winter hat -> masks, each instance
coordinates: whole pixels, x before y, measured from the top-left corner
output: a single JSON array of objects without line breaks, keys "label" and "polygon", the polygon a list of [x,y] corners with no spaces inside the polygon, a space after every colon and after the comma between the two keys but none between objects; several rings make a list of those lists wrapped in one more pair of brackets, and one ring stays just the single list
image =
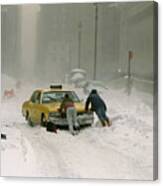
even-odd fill
[{"label": "winter hat", "polygon": [[96,89],[92,89],[91,94],[97,94],[97,90]]},{"label": "winter hat", "polygon": [[65,98],[69,98],[69,94],[66,93],[65,96]]}]

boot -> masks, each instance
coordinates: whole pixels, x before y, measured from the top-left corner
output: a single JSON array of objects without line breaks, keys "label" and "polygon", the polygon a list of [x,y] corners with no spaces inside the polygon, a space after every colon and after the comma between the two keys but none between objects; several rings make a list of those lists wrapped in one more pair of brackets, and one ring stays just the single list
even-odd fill
[{"label": "boot", "polygon": [[78,134],[78,132],[77,131],[73,131],[70,133],[74,136]]},{"label": "boot", "polygon": [[106,125],[105,121],[101,121],[103,127],[107,126]]},{"label": "boot", "polygon": [[107,125],[109,128],[112,124],[111,120],[109,118],[108,120],[106,120]]},{"label": "boot", "polygon": [[74,126],[74,130],[78,132],[80,132],[80,126]]},{"label": "boot", "polygon": [[53,130],[55,131],[53,132],[57,134],[57,128],[55,126]]}]

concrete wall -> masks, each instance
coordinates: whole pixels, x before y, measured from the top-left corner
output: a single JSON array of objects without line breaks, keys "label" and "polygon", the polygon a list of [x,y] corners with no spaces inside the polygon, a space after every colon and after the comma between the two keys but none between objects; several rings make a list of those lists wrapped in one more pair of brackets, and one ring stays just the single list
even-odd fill
[{"label": "concrete wall", "polygon": [[16,77],[14,76],[19,77],[18,65],[19,67],[20,65],[20,41],[20,30],[21,30],[19,26],[20,24],[20,14],[19,7],[17,6],[2,5],[1,8],[1,65],[2,73],[6,73],[11,76]]},{"label": "concrete wall", "polygon": [[105,81],[110,80],[116,77],[117,75],[118,63],[119,55],[119,51],[120,23],[120,12],[116,5],[111,3],[109,4],[99,4],[98,7],[99,11],[98,18],[98,30],[97,51],[97,79],[103,80]]},{"label": "concrete wall", "polygon": [[[21,28],[21,32],[20,36],[21,40],[21,48],[20,52],[21,60],[21,65],[19,66],[19,70],[20,68],[22,78],[31,81],[29,80],[33,80],[36,78],[35,65],[37,60],[36,55],[37,51],[37,47],[36,43],[37,43],[36,39],[37,31],[36,33],[37,23],[37,17],[39,10],[39,6],[37,5],[22,5],[21,8],[20,16],[21,18],[21,25],[20,23]],[[39,67],[40,66],[36,67],[39,68]]]},{"label": "concrete wall", "polygon": [[[70,72],[74,68],[81,68],[85,69],[88,73],[88,78],[92,78],[93,74],[94,54],[94,11],[91,4],[84,4],[79,6],[74,4],[69,5],[42,5],[41,8],[37,33],[38,31],[38,63],[42,65],[41,73],[47,74],[46,80],[50,78],[64,81],[65,74]],[[80,53],[80,65],[79,62],[79,51]],[[80,42],[79,39],[79,31],[80,33]],[[80,52],[79,49],[79,41],[80,43]],[[81,24],[81,28],[79,28],[79,24]]]},{"label": "concrete wall", "polygon": [[[153,2],[138,2],[136,3],[108,3],[98,4],[97,33],[97,60],[96,69],[94,70],[95,62],[95,5],[93,4],[51,5],[41,7],[40,20],[38,32],[42,33],[39,38],[44,38],[40,44],[41,47],[39,56],[47,52],[46,56],[45,56],[39,60],[43,59],[45,66],[47,62],[47,70],[43,71],[47,73],[49,64],[54,69],[54,73],[51,77],[57,76],[61,74],[63,75],[71,70],[71,69],[80,67],[88,71],[88,78],[93,79],[93,74],[95,70],[96,78],[99,80],[107,81],[127,73],[128,63],[128,51],[132,50],[134,54],[134,58],[132,60],[131,71],[133,75],[141,78],[152,79],[153,69]],[[80,52],[79,49],[79,33],[81,31],[80,43]],[[123,74],[117,73],[120,68]],[[79,31],[79,24],[83,25]],[[80,66],[79,63],[79,51],[80,53]],[[61,80],[65,79],[62,75]]]},{"label": "concrete wall", "polygon": [[133,58],[131,61],[131,73],[137,77],[146,79],[151,80],[153,79],[153,28],[153,3],[151,2],[140,2],[138,3],[131,3],[120,9],[121,13],[120,32],[120,46],[119,61],[119,65],[122,70],[122,72],[127,73],[128,55],[128,51],[131,50],[133,51]]}]

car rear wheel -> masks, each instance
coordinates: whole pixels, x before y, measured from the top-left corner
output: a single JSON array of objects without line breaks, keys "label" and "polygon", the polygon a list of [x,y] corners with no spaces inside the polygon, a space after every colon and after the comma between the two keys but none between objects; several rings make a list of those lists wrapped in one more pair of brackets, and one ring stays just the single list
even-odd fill
[{"label": "car rear wheel", "polygon": [[25,120],[28,121],[29,113],[27,110],[25,117]]}]

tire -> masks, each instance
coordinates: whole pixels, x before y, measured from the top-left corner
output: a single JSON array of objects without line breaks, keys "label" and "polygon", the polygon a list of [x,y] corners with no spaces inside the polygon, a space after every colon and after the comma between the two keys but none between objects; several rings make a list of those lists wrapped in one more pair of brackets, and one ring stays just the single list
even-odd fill
[{"label": "tire", "polygon": [[32,123],[30,116],[29,118],[29,112],[27,110],[25,118],[29,126],[33,127],[34,125],[33,121]]},{"label": "tire", "polygon": [[34,123],[32,122],[30,117],[28,117],[28,121],[27,119],[28,123],[28,125],[32,127],[34,127]]},{"label": "tire", "polygon": [[28,121],[29,112],[27,111],[26,113],[25,120]]},{"label": "tire", "polygon": [[41,116],[41,124],[40,122],[41,126],[46,127],[47,126],[47,122],[45,118],[45,115],[43,113]]}]

